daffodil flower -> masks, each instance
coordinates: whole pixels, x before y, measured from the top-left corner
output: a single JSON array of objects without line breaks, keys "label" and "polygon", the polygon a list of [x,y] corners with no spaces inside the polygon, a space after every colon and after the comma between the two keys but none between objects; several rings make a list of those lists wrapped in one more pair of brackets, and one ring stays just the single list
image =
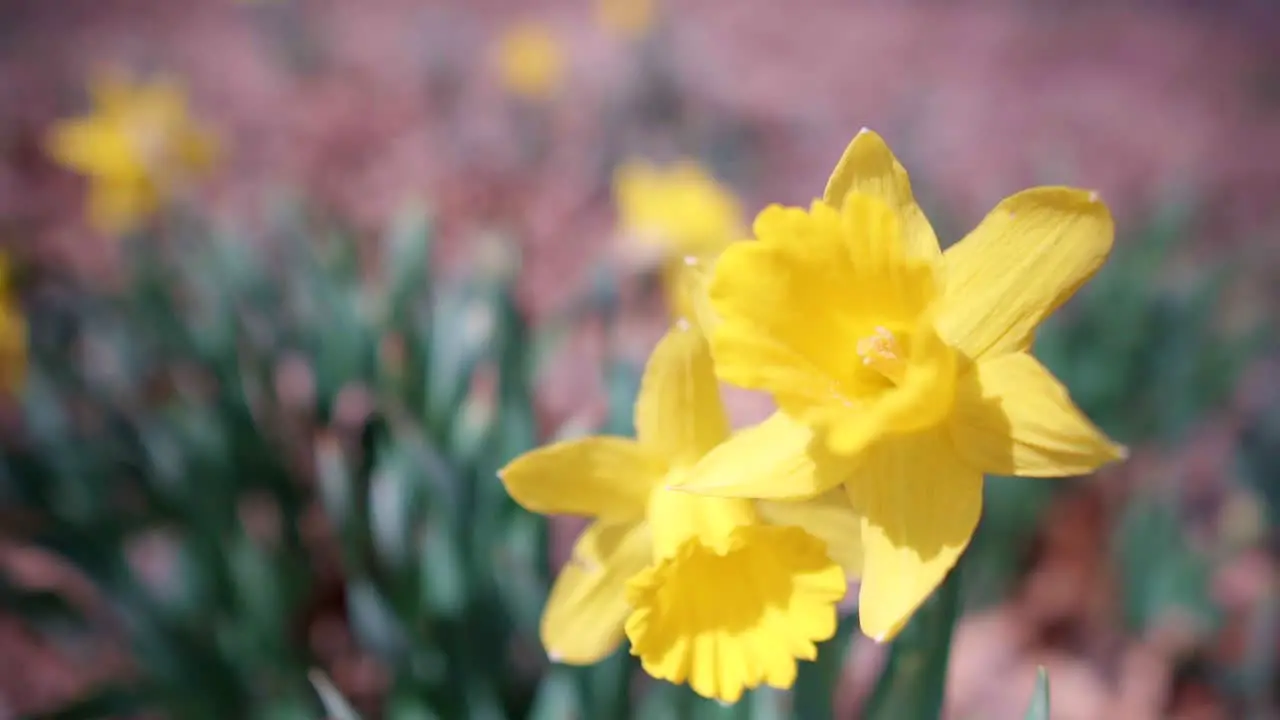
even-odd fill
[{"label": "daffodil flower", "polygon": [[658,167],[642,161],[632,161],[624,164],[615,171],[614,191],[620,229],[638,254],[647,254],[661,264],[668,307],[673,316],[680,319],[695,318],[694,297],[690,292],[692,270],[709,266],[724,248],[743,237],[745,224],[741,204],[735,194],[698,163],[685,159],[667,167]]},{"label": "daffodil flower", "polygon": [[552,659],[573,664],[593,663],[611,653],[626,636],[648,674],[675,683],[688,683],[698,694],[730,703],[761,683],[784,689],[794,683],[798,659],[814,659],[817,643],[832,636],[836,626],[836,605],[847,590],[846,573],[856,574],[861,556],[854,536],[859,522],[842,493],[834,492],[808,502],[757,502],[740,499],[701,497],[667,487],[693,472],[698,460],[730,435],[705,338],[693,326],[681,325],[667,333],[648,361],[634,413],[638,438],[592,437],[556,443],[519,457],[499,473],[509,493],[519,504],[535,512],[587,516],[595,519],[576,544],[572,559],[557,578],[542,619],[541,638]]},{"label": "daffodil flower", "polygon": [[[850,143],[821,199],[808,209],[772,206],[754,221],[755,241],[731,245],[716,264],[708,293],[716,321],[711,342],[718,375],[727,382],[772,393],[781,412],[712,451],[681,486],[688,491],[725,497],[800,498],[820,494],[842,483],[861,521],[860,543],[865,553],[860,598],[860,621],[865,633],[881,641],[893,636],[948,573],[972,537],[981,512],[983,473],[1043,477],[1081,475],[1124,456],[1072,403],[1065,388],[1030,354],[1035,328],[1101,267],[1112,246],[1113,221],[1095,193],[1061,187],[1034,188],[1005,199],[965,238],[944,253],[913,196],[907,174],[880,137],[865,130]],[[794,472],[803,456],[823,470]]]},{"label": "daffodil flower", "polygon": [[90,87],[94,108],[91,115],[59,121],[49,133],[46,147],[55,162],[89,177],[89,220],[100,231],[116,234],[128,232],[156,212],[177,185],[208,171],[215,161],[216,143],[211,133],[189,115],[183,88],[167,77],[145,84],[133,85],[116,73],[103,74]]},{"label": "daffodil flower", "polygon": [[524,22],[508,28],[500,37],[495,47],[494,59],[501,83],[511,93],[535,101],[549,100],[561,89],[565,74],[565,52],[562,44],[545,25],[534,22]]}]

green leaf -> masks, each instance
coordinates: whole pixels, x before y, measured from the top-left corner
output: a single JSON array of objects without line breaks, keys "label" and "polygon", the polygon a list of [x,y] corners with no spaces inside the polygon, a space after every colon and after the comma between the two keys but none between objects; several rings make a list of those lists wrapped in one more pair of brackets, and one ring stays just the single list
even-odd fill
[{"label": "green leaf", "polygon": [[413,300],[418,297],[425,297],[429,291],[431,275],[430,254],[433,235],[430,219],[424,208],[415,203],[402,208],[394,218],[385,240],[385,249],[382,279],[387,294],[386,309],[393,322],[407,322],[411,316]]},{"label": "green leaf", "polygon": [[467,597],[467,580],[464,561],[456,540],[444,522],[436,520],[426,523],[419,547],[420,579],[419,593],[422,605],[433,615],[443,618],[459,618],[465,612]]},{"label": "green leaf", "polygon": [[751,720],[781,720],[788,716],[791,704],[787,693],[781,690],[767,686],[763,686],[747,693],[742,702],[746,704],[747,712],[745,716]]},{"label": "green leaf", "polygon": [[661,681],[652,681],[643,696],[635,712],[635,720],[684,720],[689,717],[687,708],[696,696],[686,688]]},{"label": "green leaf", "polygon": [[941,717],[953,627],[959,616],[961,573],[958,567],[953,569],[941,586],[919,610],[892,645],[887,664],[870,699],[865,717],[869,720],[936,720]]},{"label": "green leaf", "polygon": [[581,692],[588,711],[583,717],[626,717],[632,714],[632,682],[638,664],[624,647],[620,647],[611,656],[589,667],[579,668],[577,672]]},{"label": "green leaf", "polygon": [[634,406],[640,387],[643,368],[632,363],[620,360],[609,361],[604,370],[608,405],[608,416],[603,432],[629,437],[634,435]]},{"label": "green leaf", "polygon": [[1144,633],[1153,627],[1172,618],[1184,623],[1202,636],[1212,631],[1220,620],[1216,606],[1210,594],[1210,568],[1208,562],[1190,547],[1184,535],[1176,512],[1167,500],[1146,498],[1130,503],[1115,532],[1114,548],[1123,581],[1123,604],[1125,620],[1133,632]]},{"label": "green leaf", "polygon": [[375,468],[369,480],[369,528],[373,548],[380,564],[394,572],[402,571],[409,563],[413,552],[412,544],[416,519],[422,515],[423,509],[418,485],[413,476],[416,470],[408,453],[396,444],[379,454]]},{"label": "green leaf", "polygon": [[556,666],[545,674],[539,684],[538,689],[528,716],[529,720],[562,720],[586,717],[573,670],[569,668]]},{"label": "green leaf", "polygon": [[389,720],[440,720],[439,715],[433,711],[429,704],[421,699],[404,694],[397,694],[390,699],[387,706],[385,716]]},{"label": "green leaf", "polygon": [[495,540],[491,555],[497,562],[495,581],[514,622],[530,636],[537,634],[544,602],[549,590],[550,582],[547,571],[547,523],[544,517],[520,511],[500,525],[498,531],[502,535]]},{"label": "green leaf", "polygon": [[356,566],[347,568],[353,572],[363,570],[363,557],[358,553],[352,553],[350,549],[359,543],[358,533],[364,521],[359,516],[361,502],[357,485],[357,475],[339,439],[334,435],[326,433],[317,438],[314,450],[318,494],[321,504],[330,520],[335,525],[347,551],[346,560]]},{"label": "green leaf", "polygon": [[735,720],[748,718],[751,712],[750,691],[737,703],[730,705],[702,697],[696,693],[686,685],[678,685],[656,680],[645,694],[635,716],[639,720]]},{"label": "green leaf", "polygon": [[288,609],[285,605],[284,589],[282,585],[287,579],[265,549],[259,546],[244,535],[240,535],[231,542],[226,554],[230,580],[239,601],[239,609],[243,614],[243,621],[253,631],[264,634],[277,628],[286,620]]},{"label": "green leaf", "polygon": [[1037,679],[1031,702],[1025,715],[1025,720],[1049,720],[1050,698],[1049,680],[1045,668],[1041,665],[1037,671]]},{"label": "green leaf", "polygon": [[478,287],[455,285],[445,286],[433,304],[429,332],[421,341],[425,346],[420,350],[427,361],[425,421],[429,428],[436,430],[441,437],[448,437],[461,408],[467,397],[476,368],[490,351],[497,331],[497,311],[490,298],[484,297]]},{"label": "green leaf", "polygon": [[409,638],[402,624],[385,597],[371,582],[361,580],[350,583],[347,587],[347,609],[352,632],[362,646],[371,649],[385,659],[395,661],[403,657],[409,649]]}]

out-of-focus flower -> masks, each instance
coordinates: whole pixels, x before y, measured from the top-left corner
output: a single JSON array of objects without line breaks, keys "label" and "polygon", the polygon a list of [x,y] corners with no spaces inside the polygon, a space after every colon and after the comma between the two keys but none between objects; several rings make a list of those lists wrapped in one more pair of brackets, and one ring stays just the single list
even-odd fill
[{"label": "out-of-focus flower", "polygon": [[497,41],[494,58],[499,77],[505,88],[514,94],[533,100],[547,100],[560,90],[564,80],[566,60],[563,45],[545,24],[526,22],[507,29]]},{"label": "out-of-focus flower", "polygon": [[19,391],[24,383],[27,370],[27,328],[25,319],[17,304],[11,288],[9,260],[7,256],[0,254],[0,393],[11,395]]},{"label": "out-of-focus flower", "polygon": [[638,439],[592,437],[556,443],[519,457],[499,473],[515,501],[533,512],[588,516],[595,520],[578,541],[550,595],[542,621],[541,636],[551,658],[573,664],[593,663],[611,653],[626,634],[645,671],[658,678],[689,685],[699,694],[730,703],[761,683],[786,689],[795,681],[796,660],[816,657],[816,643],[833,635],[836,624],[836,604],[846,591],[845,571],[856,575],[861,554],[857,544],[858,520],[840,491],[807,502],[775,503],[703,497],[668,489],[669,485],[693,471],[700,457],[730,434],[705,338],[694,328],[682,325],[666,333],[647,364],[635,410]]},{"label": "out-of-focus flower", "polygon": [[656,15],[655,0],[596,0],[595,8],[597,24],[610,34],[629,39],[634,39],[644,36],[651,29]]},{"label": "out-of-focus flower", "polygon": [[93,112],[86,116],[56,122],[47,139],[47,149],[54,161],[89,178],[88,214],[93,226],[109,234],[126,233],[154,214],[181,185],[211,170],[218,150],[212,133],[189,114],[185,92],[172,78],[159,78],[147,83],[134,84],[116,73],[107,73],[90,84]]},{"label": "out-of-focus flower", "polygon": [[[724,497],[799,498],[827,491],[842,481],[855,510],[862,516],[861,539],[865,554],[859,613],[864,632],[880,641],[894,636],[951,569],[973,535],[981,510],[983,473],[1045,477],[1081,475],[1124,456],[1072,403],[1065,388],[1029,353],[1036,327],[1101,267],[1112,247],[1113,223],[1107,207],[1091,192],[1059,187],[1032,188],[1002,201],[970,235],[943,254],[931,226],[914,201],[906,172],[879,136],[866,130],[853,140],[834,172],[823,198],[809,209],[769,206],[754,221],[755,241],[731,245],[716,264],[709,299],[718,321],[711,341],[718,375],[727,382],[772,393],[787,419],[750,428],[713,451],[683,487]],[[796,475],[778,471],[802,460],[834,469]]]},{"label": "out-of-focus flower", "polygon": [[725,247],[742,237],[745,231],[741,203],[733,192],[722,184],[700,164],[692,161],[682,161],[664,168],[640,161],[630,161],[615,171],[614,190],[620,229],[634,247],[657,258],[662,264],[669,309],[676,318],[698,319],[696,290],[700,279],[696,273],[704,272]]}]

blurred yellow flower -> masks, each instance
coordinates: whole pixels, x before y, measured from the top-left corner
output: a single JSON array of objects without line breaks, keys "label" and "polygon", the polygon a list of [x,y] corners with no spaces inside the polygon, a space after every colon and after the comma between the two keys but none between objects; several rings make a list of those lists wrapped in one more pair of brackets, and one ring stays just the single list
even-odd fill
[{"label": "blurred yellow flower", "polygon": [[523,97],[535,100],[545,100],[556,94],[560,89],[564,80],[566,59],[563,46],[547,27],[541,23],[527,22],[508,28],[499,39],[496,46],[495,57],[499,78],[508,91]]},{"label": "blurred yellow flower", "polygon": [[633,161],[623,164],[614,173],[614,193],[621,231],[640,248],[657,256],[662,264],[669,309],[676,318],[698,319],[696,288],[699,279],[694,273],[708,268],[723,249],[741,237],[745,231],[741,204],[735,194],[698,163],[685,160],[663,169],[642,161]]},{"label": "blurred yellow flower", "polygon": [[593,437],[561,442],[526,453],[499,472],[508,491],[517,502],[533,512],[588,516],[595,520],[578,541],[571,560],[561,572],[547,602],[540,634],[551,658],[573,664],[590,664],[610,654],[626,635],[647,673],[674,683],[687,683],[700,695],[734,703],[745,689],[764,684],[785,689],[794,682],[797,658],[814,659],[817,643],[832,636],[836,626],[836,604],[846,592],[845,571],[856,575],[861,554],[856,538],[857,518],[839,491],[808,502],[773,503],[703,497],[667,489],[671,483],[694,472],[700,458],[730,434],[705,337],[685,324],[669,331],[654,351],[646,367],[635,410],[637,438]]},{"label": "blurred yellow flower", "polygon": [[647,33],[654,23],[655,14],[655,0],[596,0],[596,17],[598,25],[611,34],[630,39],[641,37]]},{"label": "blurred yellow flower", "polygon": [[[770,392],[792,422],[750,428],[712,452],[685,488],[724,497],[799,498],[825,492],[841,482],[862,520],[860,537],[865,554],[859,609],[863,631],[880,641],[892,637],[949,572],[973,534],[980,515],[983,473],[1043,477],[1081,475],[1124,456],[1072,403],[1065,388],[1029,353],[1036,327],[1101,267],[1112,247],[1113,221],[1095,193],[1060,187],[1033,188],[1005,199],[967,237],[943,254],[931,226],[913,199],[907,174],[879,135],[863,130],[848,147],[820,200],[808,210],[770,206],[754,222],[755,241],[730,246],[715,266],[709,300],[718,320],[711,342],[718,375],[729,383]],[[832,470],[794,475],[776,470],[796,463],[798,455]]]},{"label": "blurred yellow flower", "polygon": [[19,391],[24,383],[27,369],[27,328],[24,316],[16,303],[10,284],[10,269],[8,257],[0,253],[0,394],[13,394]]},{"label": "blurred yellow flower", "polygon": [[112,234],[128,233],[157,211],[177,186],[211,169],[216,155],[216,143],[211,133],[188,114],[185,92],[173,79],[163,78],[144,84],[133,84],[117,74],[107,73],[91,83],[90,92],[94,105],[92,114],[57,122],[47,137],[47,150],[56,162],[88,177],[90,184],[88,213],[94,227]]}]

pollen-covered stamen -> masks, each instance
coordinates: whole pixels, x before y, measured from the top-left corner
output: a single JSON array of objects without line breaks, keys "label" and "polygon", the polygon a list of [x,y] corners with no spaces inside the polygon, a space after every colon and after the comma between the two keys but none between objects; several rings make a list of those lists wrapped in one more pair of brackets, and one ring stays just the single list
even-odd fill
[{"label": "pollen-covered stamen", "polygon": [[856,345],[856,351],[864,365],[877,372],[895,384],[900,383],[905,373],[906,365],[905,354],[896,336],[884,326],[877,326],[872,335],[860,339]]}]

